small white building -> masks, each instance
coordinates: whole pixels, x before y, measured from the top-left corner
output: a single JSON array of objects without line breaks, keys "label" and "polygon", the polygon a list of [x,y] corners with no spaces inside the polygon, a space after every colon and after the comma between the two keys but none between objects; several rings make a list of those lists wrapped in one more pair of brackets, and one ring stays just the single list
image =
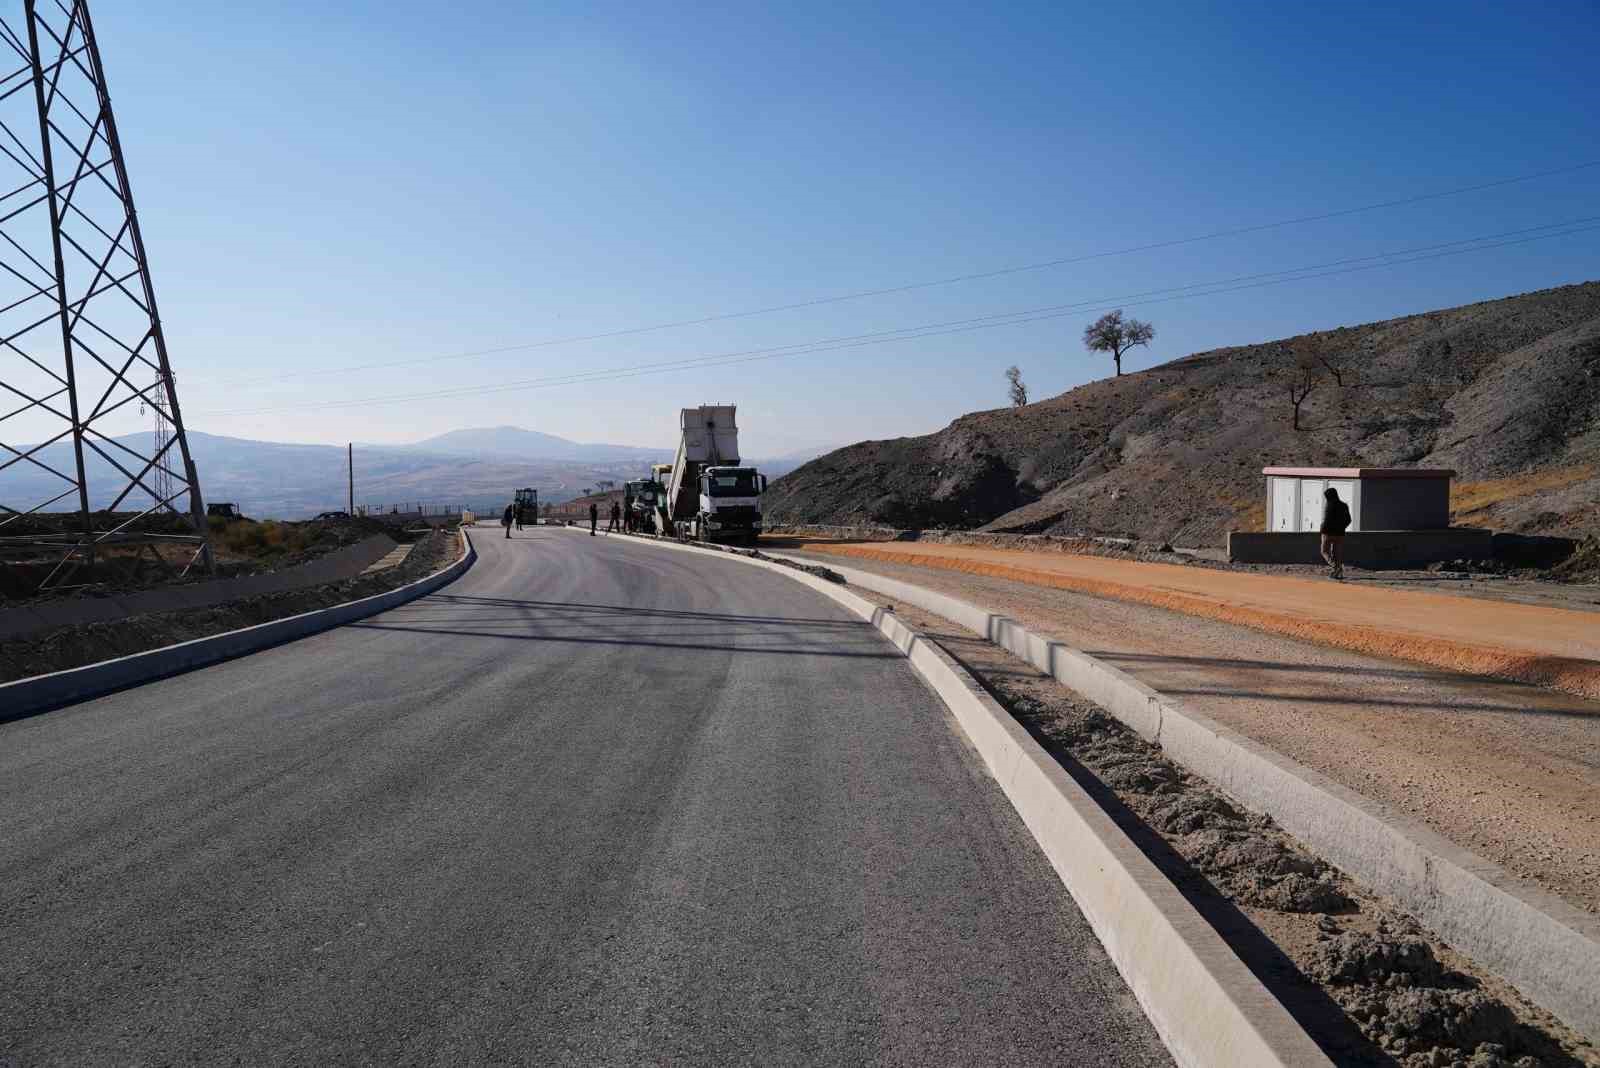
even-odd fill
[{"label": "small white building", "polygon": [[1444,530],[1450,527],[1449,486],[1455,471],[1443,469],[1405,469],[1267,467],[1262,470],[1267,479],[1267,530],[1274,533],[1313,532],[1320,528],[1325,490],[1332,487],[1350,508],[1352,519],[1350,531]]}]

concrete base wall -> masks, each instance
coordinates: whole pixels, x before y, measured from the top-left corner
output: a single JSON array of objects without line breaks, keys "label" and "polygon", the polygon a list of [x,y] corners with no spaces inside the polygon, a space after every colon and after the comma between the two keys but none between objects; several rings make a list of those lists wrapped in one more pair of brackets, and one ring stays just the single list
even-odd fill
[{"label": "concrete base wall", "polygon": [[[1494,535],[1488,530],[1454,528],[1428,531],[1361,531],[1347,534],[1344,539],[1344,561],[1352,566],[1368,568],[1411,567],[1462,559],[1488,559],[1494,556]],[[1256,564],[1321,564],[1320,537],[1316,532],[1234,532],[1227,535],[1227,555],[1230,562]]]}]

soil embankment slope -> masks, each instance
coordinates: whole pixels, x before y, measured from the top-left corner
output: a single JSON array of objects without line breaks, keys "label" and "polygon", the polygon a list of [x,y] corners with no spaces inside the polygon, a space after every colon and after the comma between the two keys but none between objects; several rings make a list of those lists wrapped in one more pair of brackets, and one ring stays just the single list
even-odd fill
[{"label": "soil embankment slope", "polygon": [[[765,502],[769,522],[889,525],[1126,536],[1191,545],[1218,545],[1228,529],[1259,529],[1263,518],[1261,467],[1271,464],[1450,467],[1458,471],[1455,522],[1512,531],[1580,536],[1600,528],[1600,281],[1380,322],[1202,353],[1118,378],[1103,379],[1029,406],[971,413],[929,436],[857,443],[821,457],[774,482]],[[1293,425],[1287,382],[1308,362],[1320,378]]]}]

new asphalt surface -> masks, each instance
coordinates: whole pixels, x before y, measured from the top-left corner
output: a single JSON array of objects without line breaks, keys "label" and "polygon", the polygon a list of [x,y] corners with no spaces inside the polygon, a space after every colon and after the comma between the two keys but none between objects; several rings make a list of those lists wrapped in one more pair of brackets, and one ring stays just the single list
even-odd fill
[{"label": "new asphalt surface", "polygon": [[1031,838],[912,669],[877,633],[804,586],[728,559],[537,527],[504,541],[498,528],[478,528],[478,564],[441,592],[359,624],[0,728],[0,1065],[197,1063],[408,1064],[831,1063],[1168,1064],[1158,1039]]}]

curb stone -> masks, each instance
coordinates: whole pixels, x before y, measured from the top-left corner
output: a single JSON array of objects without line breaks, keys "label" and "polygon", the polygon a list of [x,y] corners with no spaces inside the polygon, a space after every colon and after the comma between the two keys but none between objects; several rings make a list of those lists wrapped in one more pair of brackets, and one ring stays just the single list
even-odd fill
[{"label": "curb stone", "polygon": [[1515,985],[1524,995],[1591,1040],[1600,1039],[1600,921],[1465,850],[1402,813],[1367,798],[1156,691],[1117,668],[1062,643],[1040,637],[1009,618],[929,589],[830,563],[850,584],[891,596],[954,621],[1021,658],[1102,707],[1188,769],[1213,783],[1250,809],[1265,813],[1327,860],[1400,905],[1454,947]]},{"label": "curb stone", "polygon": [[814,575],[738,553],[651,538],[635,540],[674,552],[716,552],[804,583],[874,627],[902,652],[951,712],[1066,887],[1176,1061],[1187,1068],[1277,1065],[1310,1068],[1333,1063],[1214,930],[1087,792],[950,656],[901,622],[888,610]]},{"label": "curb stone", "polygon": [[438,590],[466,572],[476,560],[476,551],[464,529],[460,530],[467,550],[459,560],[428,576],[385,593],[252,626],[76,668],[0,684],[0,722],[31,715],[220,662],[320,632],[388,610]]}]

